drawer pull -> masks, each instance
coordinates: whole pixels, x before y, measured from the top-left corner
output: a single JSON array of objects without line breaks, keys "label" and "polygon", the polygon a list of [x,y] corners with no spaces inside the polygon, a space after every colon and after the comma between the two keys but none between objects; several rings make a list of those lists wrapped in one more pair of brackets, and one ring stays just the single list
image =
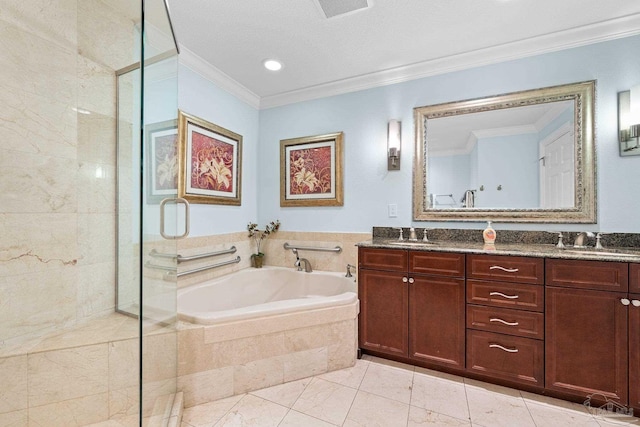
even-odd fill
[{"label": "drawer pull", "polygon": [[640,300],[633,299],[631,302],[631,304],[635,307],[640,307]]},{"label": "drawer pull", "polygon": [[490,318],[490,322],[497,322],[501,323],[505,325],[512,326],[517,326],[520,324],[517,322],[509,322],[499,318]]},{"label": "drawer pull", "polygon": [[503,293],[494,291],[489,293],[490,296],[500,296],[507,299],[517,299],[520,297],[517,295],[507,295]]},{"label": "drawer pull", "polygon": [[497,348],[509,353],[517,353],[518,351],[518,349],[517,348],[511,349],[504,347],[498,344],[489,344],[489,348]]},{"label": "drawer pull", "polygon": [[496,269],[501,270],[505,272],[511,273],[515,273],[519,271],[519,269],[517,268],[511,269],[500,266],[495,265],[490,267],[490,270],[492,270]]},{"label": "drawer pull", "polygon": [[408,278],[407,277],[403,277],[402,280],[403,283],[407,283],[408,282]]},{"label": "drawer pull", "polygon": [[408,281],[410,284],[413,284],[415,280],[413,279],[415,278],[409,278]]},{"label": "drawer pull", "polygon": [[630,304],[630,300],[626,298],[623,298],[620,300],[623,305],[628,306]]}]

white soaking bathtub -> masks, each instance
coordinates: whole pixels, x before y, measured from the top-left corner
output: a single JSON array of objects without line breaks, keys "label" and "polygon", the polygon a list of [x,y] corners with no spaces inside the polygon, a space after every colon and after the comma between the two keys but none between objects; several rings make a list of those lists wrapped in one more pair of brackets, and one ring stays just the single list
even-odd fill
[{"label": "white soaking bathtub", "polygon": [[357,301],[357,287],[354,278],[346,278],[344,273],[317,271],[309,273],[292,268],[276,267],[264,267],[259,269],[253,268],[246,269],[208,281],[179,289],[177,305],[179,319],[196,324],[211,325],[225,322],[249,319],[321,308],[352,304]]}]

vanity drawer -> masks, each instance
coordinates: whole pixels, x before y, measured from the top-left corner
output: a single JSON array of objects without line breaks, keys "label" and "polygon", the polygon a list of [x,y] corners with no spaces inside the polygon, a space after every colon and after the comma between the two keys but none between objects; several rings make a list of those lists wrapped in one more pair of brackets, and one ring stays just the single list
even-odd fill
[{"label": "vanity drawer", "polygon": [[496,282],[467,279],[467,303],[486,305],[497,307],[508,308],[544,312],[544,287],[540,286],[502,282]]},{"label": "vanity drawer", "polygon": [[536,339],[544,339],[544,314],[539,312],[535,312],[474,305],[467,305],[467,328],[475,329],[512,335]]},{"label": "vanity drawer", "polygon": [[359,248],[358,257],[359,268],[366,268],[378,270],[393,271],[399,271],[406,272],[408,264],[408,251],[404,250],[369,248]]},{"label": "vanity drawer", "polygon": [[518,383],[539,387],[544,387],[544,341],[482,331],[467,330],[467,371]]},{"label": "vanity drawer", "polygon": [[465,255],[457,253],[434,252],[418,251],[409,251],[409,272],[414,273],[463,278],[465,273]]},{"label": "vanity drawer", "polygon": [[537,258],[510,256],[488,255],[467,255],[467,277],[479,279],[485,279],[535,284],[544,284],[544,258]]},{"label": "vanity drawer", "polygon": [[557,259],[548,259],[546,267],[546,285],[575,288],[612,291],[621,292],[627,292],[629,283],[629,266],[627,263],[615,262],[575,260]]}]

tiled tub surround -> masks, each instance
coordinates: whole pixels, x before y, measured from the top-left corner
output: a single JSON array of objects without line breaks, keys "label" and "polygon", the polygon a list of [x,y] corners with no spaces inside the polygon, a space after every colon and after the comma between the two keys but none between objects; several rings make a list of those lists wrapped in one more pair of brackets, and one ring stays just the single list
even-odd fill
[{"label": "tiled tub surround", "polygon": [[[371,233],[331,233],[280,231],[263,240],[262,249],[265,254],[265,265],[294,268],[295,256],[291,250],[285,250],[283,246],[286,242],[294,246],[333,248],[337,246],[343,247],[341,253],[307,251],[299,251],[300,257],[308,258],[314,270],[339,272],[346,271],[346,264],[357,265],[357,243],[371,238]],[[238,232],[229,234],[198,237],[192,237],[177,241],[177,252],[181,255],[186,256],[223,250],[235,246],[237,253],[190,262],[180,263],[177,270],[181,272],[233,259],[237,256],[241,257],[240,263],[225,266],[190,275],[183,276],[179,279],[178,286],[182,287],[219,277],[251,266],[251,256],[256,249],[247,232]]]},{"label": "tiled tub surround", "polygon": [[358,301],[351,304],[339,306],[206,326],[180,322],[178,333],[178,389],[184,393],[184,404],[188,407],[247,392],[347,367],[353,366],[356,359]]}]

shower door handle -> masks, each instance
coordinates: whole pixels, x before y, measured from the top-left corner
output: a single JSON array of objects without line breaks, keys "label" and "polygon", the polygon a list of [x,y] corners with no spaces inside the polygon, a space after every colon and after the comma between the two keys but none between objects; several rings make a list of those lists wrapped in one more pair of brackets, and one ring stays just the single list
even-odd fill
[{"label": "shower door handle", "polygon": [[[174,199],[168,198],[162,200],[160,204],[160,234],[164,239],[171,240],[175,240],[184,238],[188,236],[190,231],[190,204],[186,199],[182,198],[176,198]],[[165,234],[165,207],[167,203],[184,204],[185,208],[185,232],[181,235],[177,235],[173,236]]]}]

